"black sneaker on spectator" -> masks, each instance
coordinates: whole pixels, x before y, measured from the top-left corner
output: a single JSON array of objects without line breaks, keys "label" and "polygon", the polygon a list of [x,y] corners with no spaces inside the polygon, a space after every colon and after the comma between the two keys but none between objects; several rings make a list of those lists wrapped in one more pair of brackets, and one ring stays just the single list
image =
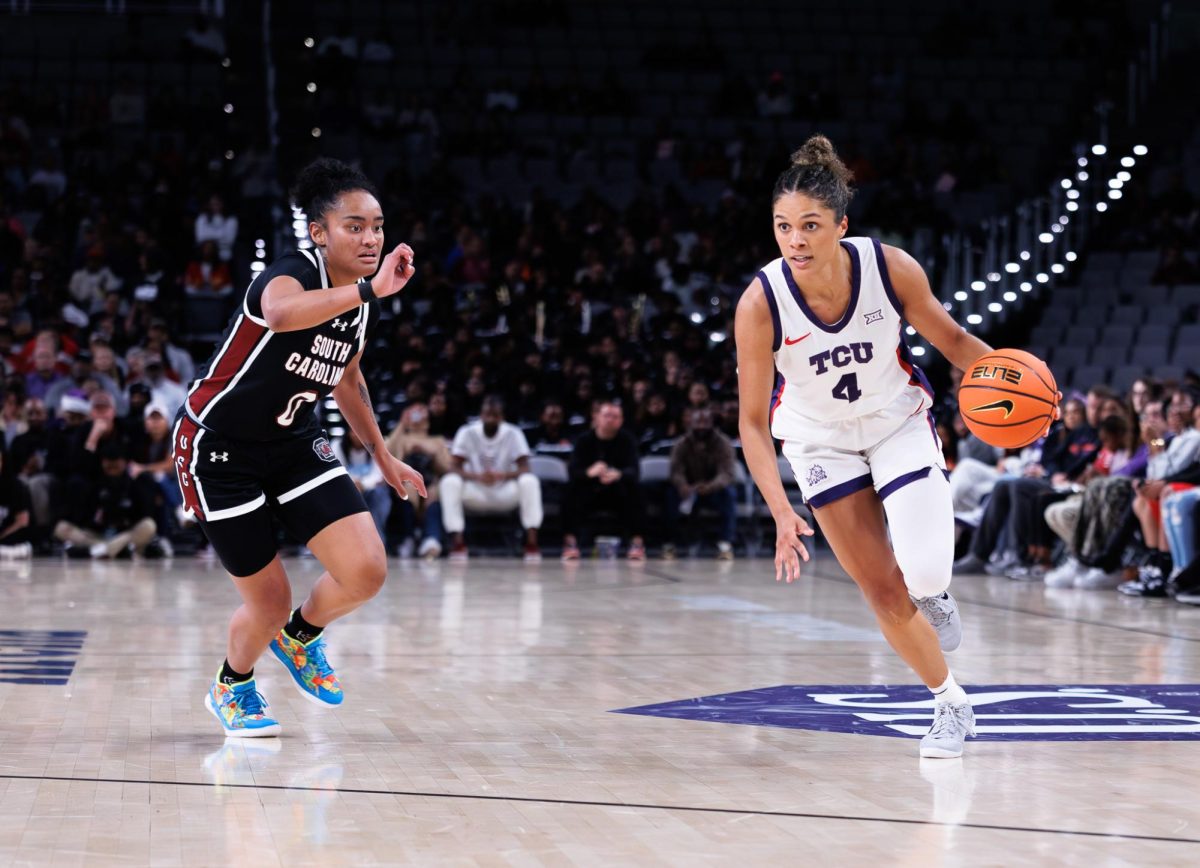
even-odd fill
[{"label": "black sneaker on spectator", "polygon": [[676,559],[677,556],[675,544],[667,543],[662,546],[661,553],[661,557],[663,560],[672,561]]},{"label": "black sneaker on spectator", "polygon": [[983,573],[986,565],[984,561],[971,552],[954,562],[952,568],[952,573],[956,575],[965,574],[979,574]]},{"label": "black sneaker on spectator", "polygon": [[1116,588],[1120,593],[1131,596],[1158,598],[1164,598],[1169,596],[1167,578],[1159,567],[1148,565],[1139,568],[1138,578],[1121,584]]},{"label": "black sneaker on spectator", "polygon": [[87,559],[91,557],[90,548],[85,545],[79,545],[68,543],[62,547],[62,554],[69,559]]},{"label": "black sneaker on spectator", "polygon": [[1014,552],[1007,551],[997,556],[993,556],[984,567],[984,571],[987,575],[999,577],[1008,575],[1009,571],[1023,565],[1019,558]]},{"label": "black sneaker on spectator", "polygon": [[1010,579],[1023,582],[1043,582],[1047,573],[1047,568],[1039,564],[1031,565],[1017,565],[1009,569],[1005,574]]}]

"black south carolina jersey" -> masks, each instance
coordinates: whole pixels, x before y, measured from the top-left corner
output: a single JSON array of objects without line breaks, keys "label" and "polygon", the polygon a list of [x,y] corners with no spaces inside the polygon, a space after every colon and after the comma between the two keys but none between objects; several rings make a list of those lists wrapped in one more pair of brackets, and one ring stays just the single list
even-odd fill
[{"label": "black south carolina jersey", "polygon": [[188,391],[186,413],[203,428],[239,440],[266,441],[308,436],[320,429],[319,407],[340,380],[347,364],[365,347],[368,331],[378,313],[374,305],[364,304],[315,327],[289,332],[272,332],[262,314],[262,292],[275,276],[286,275],[298,280],[306,291],[319,290],[331,285],[320,253],[301,250],[284,255],[253,279],[239,311],[235,312],[218,348]]}]

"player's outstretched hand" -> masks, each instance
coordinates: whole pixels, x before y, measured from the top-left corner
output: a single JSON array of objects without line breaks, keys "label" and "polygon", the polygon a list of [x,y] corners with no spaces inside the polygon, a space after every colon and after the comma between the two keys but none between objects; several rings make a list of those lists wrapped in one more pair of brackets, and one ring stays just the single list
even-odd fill
[{"label": "player's outstretched hand", "polygon": [[414,252],[409,245],[402,243],[384,258],[378,272],[372,280],[372,289],[377,298],[382,298],[395,294],[402,289],[415,273],[415,268],[413,264]]},{"label": "player's outstretched hand", "polygon": [[395,458],[388,453],[383,453],[377,463],[385,480],[403,500],[408,500],[409,496],[405,486],[410,485],[423,497],[427,497],[427,491],[422,474],[403,462]]},{"label": "player's outstretched hand", "polygon": [[812,536],[814,532],[807,522],[793,511],[776,521],[776,547],[775,564],[777,581],[785,579],[789,583],[800,577],[800,560],[807,562],[810,558],[808,551],[800,537]]}]

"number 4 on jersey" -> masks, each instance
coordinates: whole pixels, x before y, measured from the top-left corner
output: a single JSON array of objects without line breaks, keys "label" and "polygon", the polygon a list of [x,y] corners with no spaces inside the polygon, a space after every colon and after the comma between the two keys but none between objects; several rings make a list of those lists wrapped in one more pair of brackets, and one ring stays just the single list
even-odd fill
[{"label": "number 4 on jersey", "polygon": [[837,383],[832,390],[833,397],[850,402],[854,402],[863,395],[862,391],[858,388],[857,375],[854,371],[844,375]]}]

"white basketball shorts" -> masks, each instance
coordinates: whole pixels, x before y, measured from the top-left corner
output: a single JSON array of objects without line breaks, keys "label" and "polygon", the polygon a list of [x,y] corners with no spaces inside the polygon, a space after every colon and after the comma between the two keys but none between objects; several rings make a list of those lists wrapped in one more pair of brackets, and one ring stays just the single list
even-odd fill
[{"label": "white basketball shorts", "polygon": [[783,450],[807,504],[816,509],[870,486],[874,488],[882,499],[903,486],[924,478],[931,472],[946,473],[942,448],[927,401],[920,400],[913,412],[914,397],[907,392],[889,407],[863,417],[827,425],[820,442],[784,441]]}]

